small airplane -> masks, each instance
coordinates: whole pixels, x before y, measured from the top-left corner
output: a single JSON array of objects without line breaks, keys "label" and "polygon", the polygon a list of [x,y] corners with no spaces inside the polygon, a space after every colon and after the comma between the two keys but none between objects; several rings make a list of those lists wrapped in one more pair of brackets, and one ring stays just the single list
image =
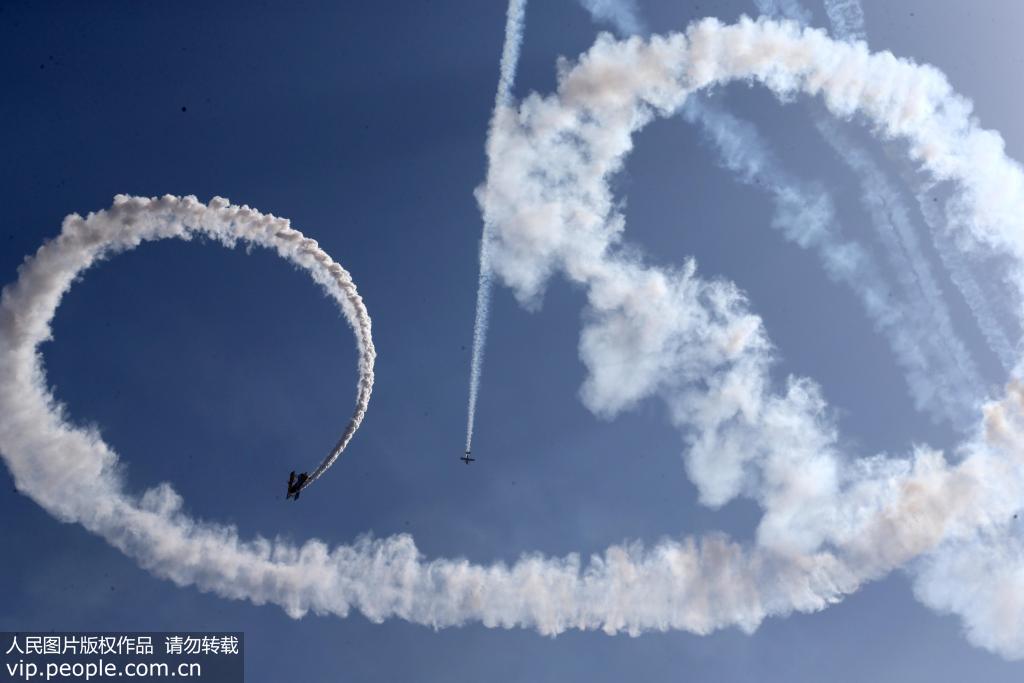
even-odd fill
[{"label": "small airplane", "polygon": [[460,458],[464,463],[468,465],[470,462],[474,462],[475,458],[470,457],[470,452],[468,449],[466,452],[465,450],[465,455]]},{"label": "small airplane", "polygon": [[287,488],[286,500],[290,498],[297,501],[299,499],[299,495],[308,478],[308,474],[304,472],[296,476],[295,471],[291,471]]}]

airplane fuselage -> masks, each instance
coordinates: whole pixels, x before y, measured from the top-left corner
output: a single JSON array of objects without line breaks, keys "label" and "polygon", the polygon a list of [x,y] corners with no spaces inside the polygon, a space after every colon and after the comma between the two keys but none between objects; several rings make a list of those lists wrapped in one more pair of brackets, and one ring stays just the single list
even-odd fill
[{"label": "airplane fuselage", "polygon": [[293,470],[289,478],[286,499],[298,500],[300,492],[308,480],[308,476],[306,473],[302,473],[297,476]]}]

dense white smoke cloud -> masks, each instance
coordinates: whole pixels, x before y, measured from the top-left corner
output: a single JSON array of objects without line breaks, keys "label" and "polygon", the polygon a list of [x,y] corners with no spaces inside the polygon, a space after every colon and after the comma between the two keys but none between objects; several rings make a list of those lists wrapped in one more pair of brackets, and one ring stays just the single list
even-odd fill
[{"label": "dense white smoke cloud", "polygon": [[[1024,584],[1024,549],[1017,529],[981,533],[951,548],[943,548],[918,562],[915,568],[915,591],[922,602],[936,609],[962,614],[970,640],[998,651],[1019,651],[1024,634],[1024,606],[1018,597]],[[864,152],[842,136],[833,122],[817,119],[815,123],[847,164],[861,177],[865,203],[874,214],[885,212],[902,248],[915,272],[914,279],[933,306],[930,313],[939,335],[948,341],[963,370],[971,358],[959,349],[937,285],[929,272],[901,199],[889,180]],[[968,263],[968,256],[974,251],[969,229],[955,229],[964,214],[953,211],[942,217],[938,205],[939,197],[934,182],[917,187],[918,204],[940,258],[974,316],[991,350],[997,355],[1006,371],[1013,370],[1017,355],[992,304],[998,297],[984,292]],[[825,0],[825,5],[834,34],[845,40],[866,40],[863,11],[858,0]],[[990,411],[989,429],[1006,430],[1009,424]],[[985,263],[988,271],[1000,272],[999,264]],[[956,389],[968,393],[967,387],[957,383]],[[898,272],[909,273],[910,269],[896,266]],[[890,246],[889,255],[901,253]],[[962,235],[955,242],[949,233]],[[876,227],[884,222],[875,216]]]},{"label": "dense white smoke cloud", "polygon": [[[1005,525],[1007,517],[985,508],[984,499],[1014,507],[1020,475],[1004,463],[998,466],[1015,476],[982,478],[1000,491],[976,485],[973,470],[996,462],[984,437],[974,435],[965,449],[987,454],[969,458],[971,465],[948,468],[937,454],[921,449],[913,464],[883,459],[852,460],[840,450],[821,392],[807,380],[793,379],[777,394],[768,375],[773,357],[759,320],[747,311],[742,295],[726,284],[699,280],[691,264],[677,274],[647,267],[618,251],[624,223],[608,184],[632,146],[631,135],[655,115],[671,115],[697,89],[739,79],[757,80],[787,99],[799,91],[821,95],[833,115],[867,121],[882,139],[901,140],[924,174],[954,184],[964,220],[953,225],[977,242],[1020,261],[1021,245],[1013,214],[1020,168],[1003,155],[998,135],[978,128],[970,117],[970,104],[955,94],[939,71],[900,60],[887,53],[870,55],[863,44],[836,43],[817,30],[800,31],[795,24],[744,21],[730,28],[709,19],[691,28],[688,35],[616,42],[604,36],[574,69],[563,64],[557,97],[532,96],[506,118],[503,158],[515,159],[515,168],[506,167],[507,184],[484,196],[483,206],[498,227],[494,262],[496,272],[525,302],[538,297],[551,274],[561,273],[585,288],[592,308],[581,336],[581,353],[590,373],[583,386],[583,399],[595,411],[611,415],[650,395],[662,395],[687,437],[686,464],[704,502],[720,505],[738,494],[753,496],[766,511],[758,533],[758,547],[806,554],[827,546],[838,550],[855,583],[929,549],[956,527],[974,534],[954,509],[960,496],[971,516]],[[983,177],[997,184],[998,192],[979,184],[973,161],[984,161]],[[911,510],[921,536],[900,537]],[[911,503],[879,504],[899,490],[915,497]],[[869,521],[859,511],[884,509],[886,521]],[[853,253],[838,266],[856,270],[859,258]],[[921,490],[941,492],[933,501],[918,499]],[[906,483],[916,470],[929,486]],[[855,545],[857,562],[849,564],[844,552]]]},{"label": "dense white smoke cloud", "polygon": [[[465,449],[467,454],[471,451],[476,410],[482,373],[490,311],[492,280],[490,261],[490,228],[485,220],[480,244],[478,286],[477,291],[470,373]],[[514,80],[523,38],[526,0],[509,0],[506,19],[504,44],[500,65],[500,73],[494,110],[511,105]],[[488,137],[488,145],[493,132],[493,119]]]},{"label": "dense white smoke cloud", "polygon": [[[663,541],[652,547],[616,546],[588,560],[527,555],[511,565],[423,558],[407,534],[330,548],[314,539],[298,547],[279,541],[241,541],[233,528],[189,519],[177,494],[164,483],[134,498],[116,475],[117,457],[97,434],[68,425],[47,388],[38,352],[64,290],[111,238],[114,246],[137,244],[139,230],[157,235],[216,229],[208,215],[228,210],[224,201],[204,207],[193,200],[156,200],[190,211],[125,211],[151,202],[123,199],[99,218],[69,218],[63,236],[43,248],[0,297],[0,450],[19,488],[61,519],[80,522],[161,576],[225,596],[281,605],[289,614],[362,612],[374,621],[394,616],[437,627],[477,620],[487,626],[528,627],[551,634],[575,627],[609,632],[682,629],[701,634],[730,625],[751,631],[767,616],[822,609],[877,577],[910,564],[921,600],[963,616],[971,641],[1011,657],[1024,657],[1021,605],[1011,598],[1024,588],[1018,545],[1008,540],[1013,518],[1024,503],[1024,389],[1012,379],[1004,396],[989,401],[952,461],[922,445],[904,459],[845,452],[820,389],[807,378],[772,379],[773,351],[761,323],[733,283],[701,279],[692,260],[676,270],[654,268],[619,249],[625,226],[609,184],[632,147],[632,135],[654,117],[674,114],[696,90],[739,80],[757,81],[781,96],[820,95],[834,116],[862,118],[883,139],[900,140],[923,173],[952,185],[963,219],[953,227],[1019,263],[1024,255],[1024,234],[1019,229],[1024,201],[1024,172],[1003,154],[1001,138],[973,122],[969,106],[937,71],[788,23],[743,20],[729,27],[709,18],[681,34],[619,42],[605,35],[575,64],[561,63],[558,93],[497,108],[488,149],[492,169],[478,195],[492,234],[493,272],[525,302],[540,296],[550,276],[561,274],[584,289],[589,306],[579,348],[589,371],[582,397],[594,411],[612,415],[650,396],[661,396],[685,436],[687,468],[706,504],[718,505],[740,494],[752,497],[765,511],[753,543],[741,545],[719,535]],[[100,228],[126,214],[123,233]],[[256,234],[277,235],[277,226]]]}]

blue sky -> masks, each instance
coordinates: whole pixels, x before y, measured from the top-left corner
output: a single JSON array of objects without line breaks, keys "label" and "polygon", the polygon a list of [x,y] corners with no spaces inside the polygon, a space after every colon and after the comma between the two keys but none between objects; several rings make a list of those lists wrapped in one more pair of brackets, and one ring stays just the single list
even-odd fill
[{"label": "blue sky", "polygon": [[[577,398],[585,374],[576,349],[585,297],[571,285],[555,279],[538,311],[524,311],[504,288],[496,287],[472,468],[460,464],[481,218],[472,192],[487,172],[484,150],[503,36],[505,3],[402,3],[341,8],[327,3],[180,5],[11,3],[0,6],[2,190],[7,217],[0,238],[0,276],[11,282],[23,257],[58,231],[64,215],[105,208],[115,193],[221,195],[291,219],[351,272],[374,320],[378,379],[367,420],[341,461],[295,505],[282,500],[288,470],[311,468],[335,440],[351,412],[356,348],[343,319],[303,274],[268,254],[181,243],[152,244],[93,269],[65,298],[44,351],[50,383],[76,423],[96,425],[124,459],[130,489],[171,481],[196,517],[237,524],[242,534],[347,543],[362,534],[411,533],[425,556],[512,562],[523,553],[587,555],[619,542],[722,530],[742,540],[753,537],[759,510],[743,499],[715,511],[699,505],[680,460],[682,445],[659,402],[649,400],[610,421],[594,417]],[[733,628],[703,637],[674,632],[633,637],[573,632],[547,639],[530,630],[491,630],[475,624],[439,631],[394,620],[374,625],[361,616],[288,618],[279,608],[223,599],[156,578],[81,527],[58,522],[14,489],[7,472],[0,507],[6,552],[0,564],[0,625],[5,630],[244,630],[249,680],[800,680],[1018,680],[1022,669],[966,642],[958,618],[936,614],[914,600],[909,580],[899,571],[820,613],[768,620],[750,637]],[[901,370],[850,292],[827,279],[817,260],[768,229],[769,198],[722,168],[695,128],[675,117],[644,129],[616,187],[627,200],[628,240],[658,265],[695,257],[702,274],[731,278],[746,291],[783,358],[777,371],[815,377],[838,412],[843,433],[864,451],[899,453],[918,441],[945,448],[957,443],[953,428],[913,409]],[[1004,3],[864,3],[870,46],[937,65],[972,100],[983,125],[1002,131],[1011,157],[1024,158],[1016,78],[1024,52],[1016,40],[1024,11]],[[811,128],[812,103],[780,104],[761,90],[735,85],[713,94],[715,101],[756,124],[788,170],[826,184],[848,229],[869,231],[855,179]],[[575,1],[537,0],[528,7],[516,94],[555,88],[555,59],[588,49],[597,30]],[[640,2],[643,19],[654,32],[679,29],[710,12],[730,22],[753,5]],[[962,302],[950,295],[952,314],[987,383],[1004,380]],[[848,128],[896,178],[904,171],[889,149]],[[820,7],[808,0],[816,25],[827,25]]]}]

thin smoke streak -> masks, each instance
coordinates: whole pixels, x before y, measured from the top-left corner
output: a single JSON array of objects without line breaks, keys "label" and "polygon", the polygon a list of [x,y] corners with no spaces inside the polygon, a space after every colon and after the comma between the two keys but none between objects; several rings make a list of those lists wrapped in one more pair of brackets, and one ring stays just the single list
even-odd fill
[{"label": "thin smoke streak", "polygon": [[[489,255],[490,249],[489,244],[492,228],[484,219],[479,251],[479,268],[470,374],[465,449],[468,455],[471,449],[475,424],[476,410],[483,367],[490,312],[492,277]],[[493,135],[496,120],[501,110],[509,107],[512,101],[512,92],[523,36],[526,0],[510,0],[507,11],[505,37],[500,65],[500,74],[495,101],[495,106],[489,130],[488,139]]]},{"label": "thin smoke streak", "polygon": [[929,196],[928,187],[923,187],[917,193],[917,201],[924,220],[929,229],[933,245],[952,282],[957,288],[971,313],[989,348],[996,356],[1005,371],[1012,372],[1019,361],[1018,354],[1000,318],[994,311],[990,296],[986,294],[981,285],[974,275],[967,259],[951,238],[948,230],[944,229],[947,222],[936,205],[935,196]]},{"label": "thin smoke streak", "polygon": [[473,332],[473,345],[467,417],[467,429],[465,447],[466,453],[471,452],[477,402],[482,371],[488,324],[490,315],[490,304],[492,280],[489,258],[488,235],[486,224],[480,246],[478,285],[476,303],[476,313]]}]

